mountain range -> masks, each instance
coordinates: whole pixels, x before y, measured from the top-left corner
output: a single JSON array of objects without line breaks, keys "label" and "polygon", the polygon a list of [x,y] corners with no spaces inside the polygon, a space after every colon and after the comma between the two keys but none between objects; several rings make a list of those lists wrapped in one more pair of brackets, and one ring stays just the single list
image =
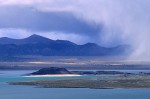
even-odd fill
[{"label": "mountain range", "polygon": [[89,43],[82,45],[78,45],[72,42],[65,40],[52,40],[48,38],[37,35],[34,34],[29,37],[22,39],[15,39],[4,37],[0,38],[0,55],[35,55],[52,56],[112,56],[125,55],[130,53],[131,51],[131,47],[128,45],[121,45],[114,47],[108,48],[100,46],[97,44],[93,43]]}]

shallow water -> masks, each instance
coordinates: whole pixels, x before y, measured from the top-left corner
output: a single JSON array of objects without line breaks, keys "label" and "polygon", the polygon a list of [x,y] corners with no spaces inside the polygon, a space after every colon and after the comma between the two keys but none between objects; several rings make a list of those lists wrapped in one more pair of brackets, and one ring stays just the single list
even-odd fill
[{"label": "shallow water", "polygon": [[[50,79],[48,80],[63,79],[68,79],[68,77],[47,77],[43,78],[39,77],[35,78],[30,78],[19,76],[27,73],[34,72],[32,71],[0,71],[0,99],[149,99],[150,95],[150,89],[77,89],[71,88],[69,89],[65,88],[59,89],[61,88],[37,88],[34,86],[25,86],[9,85],[5,82],[14,81],[18,81],[35,80],[45,80]],[[92,77],[96,77],[94,76],[89,76]],[[73,78],[75,77],[70,77]],[[86,77],[85,75],[84,77]]]}]

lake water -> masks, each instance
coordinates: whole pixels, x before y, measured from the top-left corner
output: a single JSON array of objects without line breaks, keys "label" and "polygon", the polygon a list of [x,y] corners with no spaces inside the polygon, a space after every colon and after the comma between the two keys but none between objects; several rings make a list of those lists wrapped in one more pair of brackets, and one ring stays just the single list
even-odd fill
[{"label": "lake water", "polygon": [[[65,88],[59,89],[61,88],[37,88],[34,86],[25,86],[9,85],[5,82],[16,81],[39,80],[50,79],[48,80],[62,79],[66,79],[71,78],[69,77],[55,77],[34,78],[30,78],[19,76],[27,73],[34,72],[32,71],[0,71],[0,99],[150,99],[150,89],[77,89],[71,88],[69,89]],[[72,78],[76,78],[77,77],[70,77]],[[92,77],[94,77],[93,75]]]}]

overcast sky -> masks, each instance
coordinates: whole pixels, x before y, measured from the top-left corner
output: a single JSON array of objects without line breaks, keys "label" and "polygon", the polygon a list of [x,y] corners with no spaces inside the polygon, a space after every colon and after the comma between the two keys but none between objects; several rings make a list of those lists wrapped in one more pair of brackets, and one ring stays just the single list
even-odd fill
[{"label": "overcast sky", "polygon": [[[90,42],[94,42],[100,45],[105,46],[114,46],[122,44],[129,44],[135,47],[135,49],[140,49],[135,51],[135,55],[139,56],[139,55],[147,53],[147,50],[150,50],[150,10],[149,12],[150,6],[150,0],[0,0],[0,37],[5,36],[15,38],[23,38],[33,34],[37,34],[53,39],[58,39],[69,40],[79,44]],[[150,54],[145,54],[149,56]]]}]

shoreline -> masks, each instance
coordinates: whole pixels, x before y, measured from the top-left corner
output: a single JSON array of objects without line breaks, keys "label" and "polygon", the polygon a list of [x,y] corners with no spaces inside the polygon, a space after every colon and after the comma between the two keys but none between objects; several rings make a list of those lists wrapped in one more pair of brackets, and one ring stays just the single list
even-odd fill
[{"label": "shoreline", "polygon": [[56,74],[54,75],[35,75],[23,76],[24,77],[72,77],[77,76],[81,76],[83,75],[71,74]]}]

